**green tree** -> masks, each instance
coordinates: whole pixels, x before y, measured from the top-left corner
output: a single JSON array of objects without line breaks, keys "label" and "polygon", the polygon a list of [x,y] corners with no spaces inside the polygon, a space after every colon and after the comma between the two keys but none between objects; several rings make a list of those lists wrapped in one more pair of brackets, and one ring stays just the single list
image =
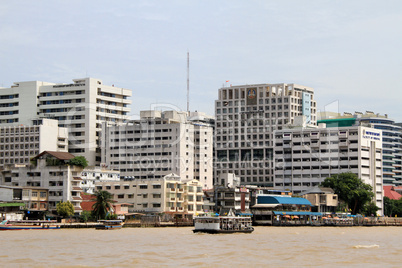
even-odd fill
[{"label": "green tree", "polygon": [[87,222],[91,219],[92,216],[90,211],[85,210],[81,212],[80,219],[84,222],[86,223]]},{"label": "green tree", "polygon": [[370,202],[364,206],[362,212],[366,215],[377,215],[377,211],[381,209],[380,208],[376,206],[375,202],[371,201],[373,202]]},{"label": "green tree", "polygon": [[383,201],[384,205],[384,215],[388,216],[393,217],[396,215],[399,217],[402,217],[402,198],[398,200],[394,200],[387,197],[384,197]]},{"label": "green tree", "polygon": [[83,168],[87,167],[88,166],[88,162],[84,156],[77,156],[75,157],[70,160],[69,159],[69,164],[72,165],[79,166]]},{"label": "green tree", "polygon": [[333,189],[340,199],[346,203],[349,209],[351,209],[353,214],[365,212],[363,210],[366,204],[372,201],[374,194],[370,185],[365,183],[354,173],[348,172],[334,175],[324,180],[321,185],[325,187],[329,187]]},{"label": "green tree", "polygon": [[112,199],[113,195],[110,192],[106,191],[100,190],[94,193],[95,197],[91,200],[95,202],[92,208],[93,208],[93,214],[96,219],[105,219],[109,211],[112,211],[112,203],[114,202]]},{"label": "green tree", "polygon": [[71,202],[69,201],[65,201],[67,202],[61,202],[57,203],[56,210],[57,210],[57,214],[63,217],[68,217],[74,214],[74,208]]}]

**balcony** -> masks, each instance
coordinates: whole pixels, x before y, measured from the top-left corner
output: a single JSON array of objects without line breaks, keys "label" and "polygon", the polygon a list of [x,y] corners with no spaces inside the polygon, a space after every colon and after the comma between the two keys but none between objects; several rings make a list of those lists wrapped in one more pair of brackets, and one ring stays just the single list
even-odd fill
[{"label": "balcony", "polygon": [[349,143],[350,142],[345,141],[343,142],[339,142],[339,147],[348,147]]}]

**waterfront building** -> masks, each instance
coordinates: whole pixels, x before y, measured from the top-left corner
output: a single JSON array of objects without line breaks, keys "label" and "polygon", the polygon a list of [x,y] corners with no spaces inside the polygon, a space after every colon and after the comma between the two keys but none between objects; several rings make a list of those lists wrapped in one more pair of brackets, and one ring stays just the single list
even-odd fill
[{"label": "waterfront building", "polygon": [[17,82],[9,88],[0,88],[0,126],[4,127],[20,125],[29,125],[35,119],[47,118],[59,120],[59,127],[68,127],[68,139],[69,143],[68,150],[75,155],[80,155],[85,156],[90,165],[99,165],[101,160],[99,142],[101,127],[102,122],[109,122],[118,123],[123,122],[129,119],[130,108],[128,106],[132,103],[128,99],[131,95],[131,90],[111,86],[103,85],[102,80],[91,78],[85,78],[81,79],[73,79],[73,83],[67,84],[61,84],[37,81],[25,82]]},{"label": "waterfront building", "polygon": [[277,130],[275,133],[275,147],[274,154],[275,172],[274,185],[276,189],[290,191],[294,193],[300,193],[320,184],[326,178],[344,172],[351,172],[355,174],[366,183],[372,186],[375,195],[374,200],[376,204],[381,210],[381,215],[383,206],[382,161],[382,130],[359,126],[350,126],[352,127],[306,128],[300,128]]},{"label": "waterfront building", "polygon": [[25,206],[26,205],[22,202],[18,202],[15,201],[11,202],[0,202],[0,219],[1,221],[6,220],[11,220],[13,221],[18,220],[22,220],[24,219],[24,215],[23,210]]},{"label": "waterfront building", "polygon": [[68,133],[67,128],[59,127],[57,120],[47,119],[35,119],[28,125],[16,125],[4,126],[0,125],[0,169],[7,165],[30,165],[30,159],[43,151],[52,151],[67,152],[68,148]]},{"label": "waterfront building", "polygon": [[383,181],[384,185],[393,185],[395,186],[402,185],[402,126],[391,119],[386,114],[384,115],[376,114],[370,111],[366,111],[365,113],[355,112],[354,114],[348,113],[341,114],[328,112],[320,113],[320,117],[318,123],[325,123],[328,127],[351,126],[360,125],[382,130],[382,149],[383,157],[382,161],[383,169]]},{"label": "waterfront building", "polygon": [[40,216],[44,217],[42,213],[42,215],[39,214],[48,210],[48,203],[49,191],[47,188],[39,187],[28,187],[6,186],[0,186],[0,201],[5,202],[22,202],[25,204],[24,208],[29,211],[29,216],[37,218]]},{"label": "waterfront building", "polygon": [[275,130],[280,130],[290,124],[294,124],[296,116],[305,115],[307,125],[316,125],[317,120],[316,102],[314,98],[314,90],[309,87],[293,84],[258,84],[254,85],[244,85],[219,88],[219,96],[215,103],[216,122],[215,127],[215,148],[216,166],[214,178],[218,178],[220,173],[235,173],[240,179],[242,184],[265,186],[272,187],[274,172],[273,160],[274,138],[273,134]]},{"label": "waterfront building", "polygon": [[301,193],[300,196],[301,196],[306,199],[309,200],[312,205],[312,211],[319,212],[336,212],[336,211],[338,204],[338,195],[334,193],[334,191],[330,188],[320,187],[316,186],[314,187],[313,187],[307,191]]},{"label": "waterfront building", "polygon": [[56,206],[58,202],[62,202],[69,201],[73,204],[75,213],[79,214],[82,210],[80,206],[81,199],[80,194],[82,192],[81,183],[82,179],[79,176],[83,169],[80,167],[65,164],[75,156],[67,152],[59,152],[45,151],[34,157],[35,163],[29,166],[19,166],[17,165],[5,167],[1,172],[1,179],[0,184],[7,186],[32,187],[39,187],[48,189],[49,193],[49,205],[48,210],[54,212],[56,211]]},{"label": "waterfront building", "polygon": [[131,120],[125,124],[108,126],[104,123],[102,135],[102,163],[109,168],[120,170],[122,179],[145,179],[162,178],[171,173],[177,174],[184,179],[196,179],[202,183],[204,189],[212,189],[213,173],[213,128],[209,122],[210,118],[198,113],[191,113],[188,117],[186,112],[168,111],[152,111],[140,111],[140,120]]},{"label": "waterfront building", "polygon": [[140,179],[103,182],[96,182],[96,186],[97,190],[104,190],[113,194],[113,199],[119,203],[131,203],[130,212],[153,214],[163,213],[178,217],[192,217],[203,212],[203,195],[202,184],[198,180],[192,179],[183,179],[179,176],[173,173],[164,176],[163,178],[152,178]]},{"label": "waterfront building", "polygon": [[311,205],[310,201],[304,198],[297,197],[293,197],[290,195],[284,195],[266,194],[262,191],[256,195],[255,204],[250,207],[253,215],[253,222],[258,225],[304,225],[316,223],[322,215],[320,212],[311,212]]}]

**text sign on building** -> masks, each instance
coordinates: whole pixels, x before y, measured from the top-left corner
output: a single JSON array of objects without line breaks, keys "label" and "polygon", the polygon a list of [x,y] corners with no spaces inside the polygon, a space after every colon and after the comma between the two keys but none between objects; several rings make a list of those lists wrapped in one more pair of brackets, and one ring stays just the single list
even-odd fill
[{"label": "text sign on building", "polygon": [[363,138],[377,141],[381,141],[381,133],[376,132],[363,129],[362,132],[363,130],[362,136]]},{"label": "text sign on building", "polygon": [[302,99],[302,114],[306,116],[306,122],[307,124],[311,123],[311,94],[306,92],[303,92]]},{"label": "text sign on building", "polygon": [[247,97],[247,105],[257,105],[257,88],[248,88],[246,93]]}]

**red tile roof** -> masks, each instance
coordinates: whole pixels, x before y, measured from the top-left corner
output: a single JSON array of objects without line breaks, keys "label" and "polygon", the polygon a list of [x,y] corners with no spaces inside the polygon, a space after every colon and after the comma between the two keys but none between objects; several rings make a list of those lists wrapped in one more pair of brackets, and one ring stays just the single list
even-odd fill
[{"label": "red tile roof", "polygon": [[399,200],[402,196],[402,195],[397,192],[394,190],[394,186],[383,186],[384,192],[384,196],[394,200]]},{"label": "red tile roof", "polygon": [[34,157],[35,159],[40,157],[46,154],[49,154],[56,158],[60,160],[69,160],[75,157],[75,156],[67,152],[63,152],[49,151],[44,151],[38,155]]}]

